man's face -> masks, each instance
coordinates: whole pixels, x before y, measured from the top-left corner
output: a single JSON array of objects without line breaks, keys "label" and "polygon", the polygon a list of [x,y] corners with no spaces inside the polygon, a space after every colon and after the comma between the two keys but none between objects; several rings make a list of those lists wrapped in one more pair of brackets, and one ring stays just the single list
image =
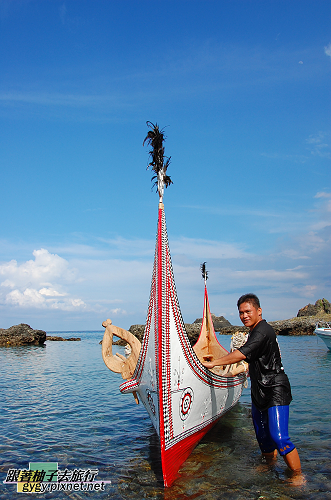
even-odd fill
[{"label": "man's face", "polygon": [[239,315],[241,320],[244,325],[248,327],[249,327],[251,331],[256,325],[256,324],[260,322],[262,318],[262,309],[260,308],[256,308],[252,303],[248,302],[243,302],[239,307]]}]

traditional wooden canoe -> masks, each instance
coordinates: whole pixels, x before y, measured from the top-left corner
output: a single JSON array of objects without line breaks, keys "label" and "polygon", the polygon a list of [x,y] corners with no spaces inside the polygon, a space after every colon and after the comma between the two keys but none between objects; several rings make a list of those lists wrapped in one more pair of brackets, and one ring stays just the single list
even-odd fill
[{"label": "traditional wooden canoe", "polygon": [[[202,362],[219,358],[227,353],[216,338],[210,312],[206,283],[205,288],[203,322],[199,338],[193,349],[186,332],[178,301],[168,241],[163,200],[162,181],[158,187],[160,198],[158,209],[158,220],[154,263],[146,324],[142,343],[131,333],[115,326],[108,320],[102,324],[106,328],[102,345],[103,358],[107,366],[112,370],[122,374],[125,381],[119,386],[122,394],[133,393],[137,402],[142,401],[159,436],[164,487],[170,486],[176,478],[180,467],[204,435],[208,432],[221,416],[236,404],[240,397],[246,378],[244,365],[232,366],[224,370],[220,367],[209,370],[203,366]],[[131,355],[127,358],[119,354],[113,355],[112,350],[113,335],[119,336],[131,345]]]},{"label": "traditional wooden canoe", "polygon": [[[193,349],[187,336],[178,301],[169,249],[163,203],[160,203],[153,273],[147,319],[142,344],[130,333],[116,327],[108,319],[104,324],[106,329],[102,346],[103,358],[107,366],[114,371],[121,372],[127,380],[119,386],[122,393],[131,392],[143,402],[160,439],[162,469],[165,486],[170,486],[176,478],[178,470],[196,445],[224,413],[234,406],[239,400],[246,377],[244,372],[233,375],[239,368],[231,367],[228,371],[215,368],[211,371],[205,368],[201,362],[219,358],[228,353],[219,343],[215,335],[209,305],[206,284],[205,292],[203,322],[199,338]],[[112,340],[113,334],[123,338],[131,345],[132,351],[128,359],[123,356],[112,356]]]}]

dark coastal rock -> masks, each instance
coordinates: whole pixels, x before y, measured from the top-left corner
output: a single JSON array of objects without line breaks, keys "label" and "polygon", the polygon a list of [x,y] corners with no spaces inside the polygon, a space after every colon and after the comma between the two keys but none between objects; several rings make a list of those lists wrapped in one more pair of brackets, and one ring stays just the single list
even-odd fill
[{"label": "dark coastal rock", "polygon": [[331,322],[331,314],[329,315],[323,314],[325,315],[312,316],[296,317],[291,319],[279,321],[270,322],[270,324],[274,329],[277,335],[290,335],[294,336],[305,335],[314,335],[314,331],[317,323],[321,326],[326,326],[326,322]]},{"label": "dark coastal rock", "polygon": [[193,346],[197,341],[199,337],[201,329],[201,323],[194,323],[190,324],[185,324],[185,329],[190,341],[191,345]]},{"label": "dark coastal rock", "polygon": [[[145,328],[145,325],[137,324],[135,325],[131,325],[128,331],[132,333],[141,343],[142,341]],[[113,338],[113,345],[117,345],[124,346],[128,343],[124,340],[119,338],[114,335]],[[100,344],[102,344],[102,340],[101,339]]]},{"label": "dark coastal rock", "polygon": [[135,325],[131,325],[129,329],[130,332],[137,337],[140,342],[142,342],[145,326],[146,325],[137,324]]},{"label": "dark coastal rock", "polygon": [[[267,322],[274,328],[276,335],[290,336],[313,335],[317,322],[321,326],[326,326],[327,322],[331,322],[331,314],[329,315],[324,314],[324,315],[305,317],[297,317],[289,319],[276,321]],[[223,328],[220,332],[220,334],[231,335],[238,331],[249,333],[249,328],[242,326],[230,326],[232,327]]]},{"label": "dark coastal rock", "polygon": [[[200,332],[201,328],[201,324],[197,323],[192,323],[194,324],[185,324],[185,328],[190,340],[191,344],[194,345],[198,339]],[[141,325],[137,324],[139,325],[131,325],[129,329],[130,332],[137,337],[140,342],[142,342],[145,326],[146,325]],[[116,345],[124,345],[127,343],[124,341],[120,340],[112,342]],[[116,338],[115,336],[114,339]]]},{"label": "dark coastal rock", "polygon": [[46,339],[48,341],[81,341],[81,338],[65,338],[58,336],[48,336],[47,334]]},{"label": "dark coastal rock", "polygon": [[245,334],[249,332],[249,328],[242,325],[241,326],[231,325],[230,326],[224,327],[220,329],[219,333],[222,335],[232,335],[236,333],[237,332],[241,332],[245,333]]},{"label": "dark coastal rock", "polygon": [[[194,345],[198,339],[200,333],[201,327],[201,323],[194,323],[192,324],[185,324],[185,328],[187,333],[190,340],[191,345]],[[129,331],[134,335],[142,342],[145,326],[146,325],[141,325],[137,324],[139,325],[134,325],[130,326]],[[127,343],[124,341],[120,340],[112,342],[116,345],[124,345]],[[114,339],[116,338],[115,336]]]},{"label": "dark coastal rock", "polygon": [[316,300],[315,305],[311,304],[310,303],[298,311],[297,317],[312,316],[314,316],[324,314],[331,314],[331,305],[329,301],[324,298],[323,299]]},{"label": "dark coastal rock", "polygon": [[[191,341],[195,343],[199,336],[201,328],[201,324],[197,323],[192,323],[194,324],[185,324],[185,328],[188,335]],[[137,337],[140,342],[142,342],[145,326],[146,325],[132,325],[129,329],[130,332]],[[114,343],[119,344],[119,341]]]},{"label": "dark coastal rock", "polygon": [[[274,329],[277,335],[291,336],[308,335],[313,335],[317,322],[321,326],[327,326],[327,323],[331,323],[331,314],[326,314],[330,303],[324,299],[316,302],[318,308],[316,315],[309,316],[305,315],[289,319],[269,322]],[[250,329],[242,325],[240,326],[233,325],[222,316],[218,317],[212,314],[215,331],[223,335],[232,335],[238,332],[248,333]],[[197,342],[201,330],[202,318],[198,318],[191,324],[185,324],[186,331],[192,346]],[[144,325],[132,325],[128,330],[133,334],[142,342],[145,327]],[[125,345],[124,341],[120,340],[113,343],[120,345]],[[304,308],[299,311],[298,315]]]},{"label": "dark coastal rock", "polygon": [[[220,316],[218,317],[212,313],[211,315],[213,322],[215,331],[218,332],[223,328],[230,327],[232,326],[230,322],[223,317],[225,316]],[[192,323],[195,324],[202,324],[202,318],[198,318]]]},{"label": "dark coastal rock", "polygon": [[0,329],[0,346],[8,346],[31,345],[41,345],[45,343],[46,337],[46,332],[41,330],[36,330],[32,329],[29,325],[21,323],[21,324],[13,326],[7,329]]},{"label": "dark coastal rock", "polygon": [[[201,323],[195,321],[194,323],[190,324],[185,323],[185,329],[190,341],[192,347],[196,343],[199,337],[201,329]],[[244,327],[232,326],[226,319],[225,321],[230,325],[219,329],[222,334],[232,334],[239,330],[242,331],[248,331],[248,329]],[[145,327],[144,325],[132,325],[128,330],[137,337],[142,342]],[[119,345],[125,345],[124,341],[120,340],[113,343]]]}]

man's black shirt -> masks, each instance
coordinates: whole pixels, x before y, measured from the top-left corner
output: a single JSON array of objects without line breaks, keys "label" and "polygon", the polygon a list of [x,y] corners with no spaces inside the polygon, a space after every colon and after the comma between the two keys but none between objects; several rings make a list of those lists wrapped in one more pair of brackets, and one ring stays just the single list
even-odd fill
[{"label": "man's black shirt", "polygon": [[251,380],[251,395],[253,403],[261,412],[272,406],[285,405],[289,405],[292,399],[290,383],[282,365],[280,352],[276,335],[273,329],[265,320],[261,320],[250,333],[247,341],[243,346],[239,348],[239,351],[246,356],[246,360],[249,364],[249,372]]}]

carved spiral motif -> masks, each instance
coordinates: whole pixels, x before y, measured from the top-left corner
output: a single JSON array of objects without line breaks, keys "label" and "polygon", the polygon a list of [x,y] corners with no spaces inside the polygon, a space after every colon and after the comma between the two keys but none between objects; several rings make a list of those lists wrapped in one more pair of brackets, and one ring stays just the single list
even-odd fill
[{"label": "carved spiral motif", "polygon": [[194,394],[192,389],[188,387],[188,388],[184,389],[180,400],[180,416],[182,420],[186,420],[191,410],[194,397]]}]

